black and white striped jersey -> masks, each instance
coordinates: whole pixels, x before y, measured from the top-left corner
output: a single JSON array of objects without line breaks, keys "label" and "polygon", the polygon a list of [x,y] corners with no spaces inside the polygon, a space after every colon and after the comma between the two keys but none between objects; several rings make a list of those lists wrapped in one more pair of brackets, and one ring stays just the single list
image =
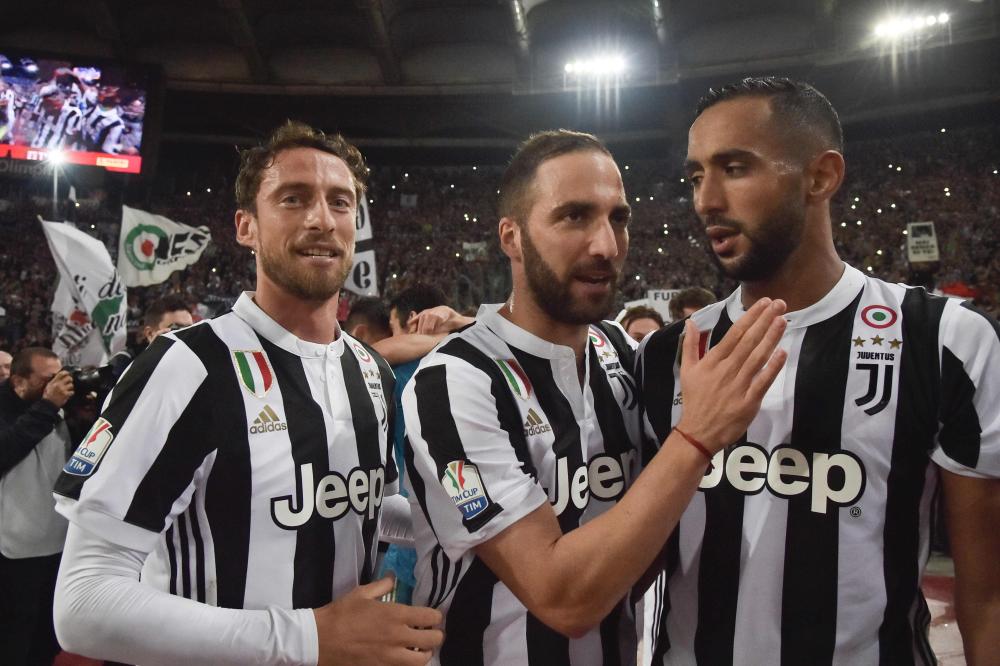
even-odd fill
[{"label": "black and white striped jersey", "polygon": [[121,153],[121,139],[125,126],[117,107],[106,109],[98,105],[89,111],[82,122],[82,136],[83,150],[116,154]]},{"label": "black and white striped jersey", "polygon": [[[745,435],[718,455],[667,545],[667,579],[646,596],[646,663],[683,664],[935,664],[926,636],[930,616],[919,586],[928,555],[929,525],[939,466],[962,475],[1000,477],[1000,330],[993,320],[958,301],[929,295],[925,290],[882,282],[848,266],[838,284],[817,304],[787,315],[788,326],[781,342],[789,357]],[[637,374],[643,389],[646,429],[659,443],[679,419],[684,405],[678,380],[680,323],[646,338],[640,350]],[[705,346],[715,345],[743,312],[739,289],[726,300],[693,315]]]},{"label": "black and white striped jersey", "polygon": [[386,363],[362,344],[343,333],[329,346],[300,340],[270,319],[245,292],[229,314],[159,337],[125,372],[107,401],[100,419],[68,462],[56,486],[58,510],[83,529],[124,547],[150,553],[143,570],[143,582],[171,593],[221,607],[255,609],[270,606],[313,609],[372,579],[382,497],[396,492],[398,476],[392,457],[394,376]]},{"label": "black and white striped jersey", "polygon": [[31,143],[32,147],[53,150],[73,147],[81,128],[83,117],[79,108],[67,102],[59,110],[57,114],[44,114],[40,116]]},{"label": "black and white striped jersey", "polygon": [[586,636],[571,641],[540,622],[474,553],[474,549],[549,500],[565,533],[610,509],[627,489],[638,467],[641,430],[635,385],[631,372],[635,344],[617,324],[605,322],[591,326],[582,386],[573,349],[540,339],[498,315],[499,305],[481,307],[476,323],[448,338],[424,359],[405,389],[402,400],[408,434],[407,469],[412,492],[414,530],[418,557],[414,602],[439,608],[446,616],[444,644],[432,663],[448,666],[527,664],[618,665],[622,639],[634,643],[632,636],[619,636],[622,606]]}]

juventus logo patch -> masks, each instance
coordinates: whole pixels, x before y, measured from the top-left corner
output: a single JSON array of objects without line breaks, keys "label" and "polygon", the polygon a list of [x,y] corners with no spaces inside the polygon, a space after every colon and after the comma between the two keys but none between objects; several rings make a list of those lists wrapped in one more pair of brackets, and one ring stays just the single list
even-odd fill
[{"label": "juventus logo patch", "polygon": [[[868,388],[865,394],[854,401],[858,407],[864,407],[864,412],[871,416],[879,413],[887,407],[892,397],[894,366],[890,364],[858,363],[855,369],[867,371],[869,375]],[[878,389],[881,384],[881,391]]]}]

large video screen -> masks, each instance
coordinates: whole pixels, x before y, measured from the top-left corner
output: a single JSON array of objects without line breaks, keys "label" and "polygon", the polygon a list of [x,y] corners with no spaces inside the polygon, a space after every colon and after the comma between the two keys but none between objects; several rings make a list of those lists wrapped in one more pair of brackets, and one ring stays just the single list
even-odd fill
[{"label": "large video screen", "polygon": [[61,151],[63,162],[102,167],[111,172],[141,173],[143,136],[147,100],[152,78],[148,68],[80,59],[47,58],[0,50],[0,158],[46,160],[51,151]]}]

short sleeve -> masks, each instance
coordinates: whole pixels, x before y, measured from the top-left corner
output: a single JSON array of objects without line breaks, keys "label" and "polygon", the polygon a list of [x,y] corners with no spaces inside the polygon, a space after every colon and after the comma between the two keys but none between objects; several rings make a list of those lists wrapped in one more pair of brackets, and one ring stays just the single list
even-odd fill
[{"label": "short sleeve", "polygon": [[411,473],[420,477],[417,499],[442,547],[450,558],[457,560],[467,551],[490,539],[546,502],[548,497],[531,473],[531,462],[519,456],[511,433],[504,428],[491,387],[492,377],[464,361],[444,354],[436,354],[425,360],[403,393],[403,408],[413,460]]},{"label": "short sleeve", "polygon": [[951,300],[943,312],[939,333],[940,355],[940,394],[939,428],[931,459],[941,467],[957,474],[983,478],[1000,478],[1000,328],[993,318],[967,304]]},{"label": "short sleeve", "polygon": [[153,548],[159,535],[188,504],[193,492],[193,480],[209,451],[205,449],[211,437],[192,437],[192,432],[202,432],[212,420],[206,410],[213,404],[206,381],[206,369],[195,353],[184,343],[171,336],[159,336],[156,341],[133,362],[122,376],[109,397],[100,417],[75,450],[55,485],[57,510],[69,520],[94,534],[125,547],[147,552]]}]

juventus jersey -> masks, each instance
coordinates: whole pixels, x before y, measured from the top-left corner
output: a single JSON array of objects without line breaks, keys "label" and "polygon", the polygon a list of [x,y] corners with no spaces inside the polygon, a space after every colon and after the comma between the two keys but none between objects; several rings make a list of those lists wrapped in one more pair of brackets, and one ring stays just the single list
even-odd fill
[{"label": "juventus jersey", "polygon": [[[444,644],[431,663],[448,666],[530,664],[588,665],[634,663],[633,625],[619,636],[623,605],[583,638],[570,640],[546,626],[532,614],[474,553],[475,548],[549,501],[565,533],[605,512],[622,496],[637,471],[640,430],[635,386],[630,371],[634,344],[617,324],[605,322],[591,327],[586,355],[586,376],[581,387],[574,350],[538,338],[498,315],[498,304],[481,307],[475,324],[449,337],[423,361],[404,391],[402,403],[411,447],[407,447],[407,477],[421,511],[412,511],[417,552],[415,603],[437,607],[445,614]],[[631,657],[621,661],[619,653],[625,640],[632,641]]]},{"label": "juventus jersey", "polygon": [[[788,326],[780,344],[789,357],[745,435],[716,456],[667,546],[667,578],[646,596],[646,663],[683,664],[935,664],[927,638],[930,615],[919,585],[928,554],[930,512],[939,466],[961,475],[1000,477],[1000,331],[994,321],[957,300],[933,296],[921,289],[885,283],[848,266],[836,286],[815,305],[786,315]],[[638,373],[644,396],[646,429],[660,443],[683,412],[678,361],[682,323],[647,337],[640,351]],[[739,289],[727,299],[693,315],[705,348],[716,344],[743,313]]]},{"label": "juventus jersey", "polygon": [[142,582],[177,595],[226,608],[315,608],[372,579],[382,497],[396,492],[397,473],[392,457],[394,375],[382,359],[344,332],[328,346],[298,339],[271,319],[244,292],[229,314],[160,337],[129,366],[107,401],[101,417],[67,463],[56,487],[58,510],[78,526],[124,547],[150,553],[143,568]]},{"label": "juventus jersey", "polygon": [[32,147],[53,150],[69,147],[71,136],[74,143],[75,139],[79,133],[82,121],[82,115],[79,109],[67,102],[61,108],[58,113],[54,115],[44,114],[39,117],[39,122],[36,128],[35,134],[31,142]]}]

